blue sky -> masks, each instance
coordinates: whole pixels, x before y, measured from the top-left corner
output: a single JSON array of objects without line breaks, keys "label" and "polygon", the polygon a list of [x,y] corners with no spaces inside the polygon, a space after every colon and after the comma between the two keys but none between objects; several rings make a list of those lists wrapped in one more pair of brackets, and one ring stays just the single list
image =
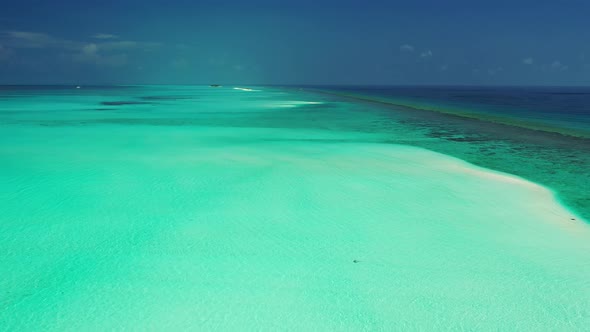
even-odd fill
[{"label": "blue sky", "polygon": [[214,82],[244,84],[352,84],[553,85],[590,85],[590,1],[570,0],[557,1],[503,0],[490,1],[462,0],[382,1],[256,1],[187,1],[144,0],[140,1],[29,0],[13,1],[0,0],[0,84],[136,84],[205,84]]}]

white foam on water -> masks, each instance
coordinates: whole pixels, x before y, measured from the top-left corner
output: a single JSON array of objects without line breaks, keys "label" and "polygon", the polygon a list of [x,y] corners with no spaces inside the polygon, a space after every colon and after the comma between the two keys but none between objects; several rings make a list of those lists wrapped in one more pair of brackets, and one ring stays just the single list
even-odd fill
[{"label": "white foam on water", "polygon": [[236,90],[251,92],[256,92],[261,90],[257,90],[249,88],[234,87],[233,89]]},{"label": "white foam on water", "polygon": [[268,104],[268,107],[288,108],[292,108],[304,105],[317,105],[324,104],[323,102],[311,101],[305,101],[293,100],[291,101],[282,101],[274,103]]}]

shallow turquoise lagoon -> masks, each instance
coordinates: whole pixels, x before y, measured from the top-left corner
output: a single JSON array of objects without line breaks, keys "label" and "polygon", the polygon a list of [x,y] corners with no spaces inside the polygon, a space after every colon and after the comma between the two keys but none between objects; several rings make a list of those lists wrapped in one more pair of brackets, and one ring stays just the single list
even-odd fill
[{"label": "shallow turquoise lagoon", "polygon": [[[0,314],[0,331],[59,330],[96,331],[111,330],[311,331],[472,330],[583,330],[590,325],[590,226],[572,207],[562,204],[562,189],[545,187],[487,165],[476,166],[455,158],[447,150],[463,151],[465,142],[437,136],[401,112],[291,89],[255,88],[250,91],[229,87],[151,86],[99,88],[15,88],[0,92]],[[582,191],[570,191],[567,197],[584,196]]]}]

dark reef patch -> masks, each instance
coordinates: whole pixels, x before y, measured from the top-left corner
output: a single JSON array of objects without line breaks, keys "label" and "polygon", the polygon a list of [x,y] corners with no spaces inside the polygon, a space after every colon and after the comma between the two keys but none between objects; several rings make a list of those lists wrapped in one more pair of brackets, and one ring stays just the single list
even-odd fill
[{"label": "dark reef patch", "polygon": [[197,97],[189,96],[177,96],[172,95],[168,96],[147,96],[139,97],[139,99],[144,100],[150,101],[167,100],[173,101],[176,100],[188,100],[197,99]]},{"label": "dark reef patch", "polygon": [[153,104],[149,102],[137,101],[113,101],[111,102],[101,102],[100,105],[107,106],[113,106],[132,105],[148,105]]}]

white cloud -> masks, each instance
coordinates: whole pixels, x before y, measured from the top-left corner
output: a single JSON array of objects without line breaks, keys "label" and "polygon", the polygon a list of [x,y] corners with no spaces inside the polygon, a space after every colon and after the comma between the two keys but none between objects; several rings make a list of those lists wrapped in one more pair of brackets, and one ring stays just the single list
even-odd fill
[{"label": "white cloud", "polygon": [[5,40],[5,43],[10,45],[15,48],[39,48],[58,47],[63,48],[72,47],[74,43],[70,41],[56,38],[44,33],[40,33],[24,31],[5,31],[1,33],[1,37]]},{"label": "white cloud", "polygon": [[112,42],[105,42],[100,44],[102,50],[112,51],[125,50],[137,48],[140,44],[138,42],[132,41],[116,41]]},{"label": "white cloud", "polygon": [[568,69],[569,68],[568,66],[561,63],[560,61],[556,60],[549,66],[553,69],[559,71],[564,71]]},{"label": "white cloud", "polygon": [[529,57],[527,58],[526,58],[522,60],[523,64],[528,65],[533,65],[534,63],[534,59],[530,57]]},{"label": "white cloud", "polygon": [[55,39],[46,34],[42,33],[38,33],[23,31],[8,31],[4,33],[12,38],[26,40],[38,43],[46,43],[54,40]]},{"label": "white cloud", "polygon": [[93,37],[99,40],[89,44],[85,42],[75,41],[54,37],[48,34],[23,31],[5,31],[0,33],[0,40],[3,40],[5,44],[9,45],[13,48],[55,48],[64,49],[77,52],[81,51],[85,52],[89,51],[88,46],[96,49],[93,51],[119,51],[136,49],[141,50],[151,50],[160,46],[160,43],[150,42],[144,42],[125,40],[121,41],[112,39],[117,39],[118,37],[114,35],[104,34],[98,34]]},{"label": "white cloud", "polygon": [[101,50],[106,51],[117,51],[137,49],[146,50],[151,50],[160,46],[160,43],[148,42],[126,41],[114,41],[112,42],[106,42],[98,44]]},{"label": "white cloud", "polygon": [[84,45],[82,48],[82,53],[88,55],[95,55],[98,51],[98,47],[96,44],[92,43],[90,44]]},{"label": "white cloud", "polygon": [[43,33],[24,31],[0,31],[0,60],[4,59],[21,49],[51,49],[56,53],[47,53],[50,55],[57,56],[66,61],[72,61],[89,64],[108,66],[122,66],[128,63],[128,55],[131,52],[149,52],[161,46],[163,44],[152,42],[144,42],[128,40],[118,40],[118,36],[110,34],[97,34],[93,36],[94,41],[89,43],[88,42],[72,40],[56,37]]},{"label": "white cloud", "polygon": [[400,51],[405,52],[414,52],[415,49],[412,45],[406,44],[400,46]]},{"label": "white cloud", "polygon": [[428,58],[433,56],[433,54],[431,50],[428,50],[423,52],[420,54],[421,59],[422,58]]},{"label": "white cloud", "polygon": [[83,63],[89,63],[98,65],[118,67],[127,64],[128,60],[127,54],[105,54],[101,53],[101,47],[97,44],[93,43],[89,43],[80,48],[80,52],[71,56],[72,60]]},{"label": "white cloud", "polygon": [[92,37],[96,39],[106,40],[109,39],[117,39],[119,38],[117,35],[101,33],[98,33],[92,36]]},{"label": "white cloud", "polygon": [[561,72],[565,71],[569,69],[569,66],[568,66],[564,64],[560,61],[556,60],[551,63],[541,65],[540,67],[543,72]]}]

